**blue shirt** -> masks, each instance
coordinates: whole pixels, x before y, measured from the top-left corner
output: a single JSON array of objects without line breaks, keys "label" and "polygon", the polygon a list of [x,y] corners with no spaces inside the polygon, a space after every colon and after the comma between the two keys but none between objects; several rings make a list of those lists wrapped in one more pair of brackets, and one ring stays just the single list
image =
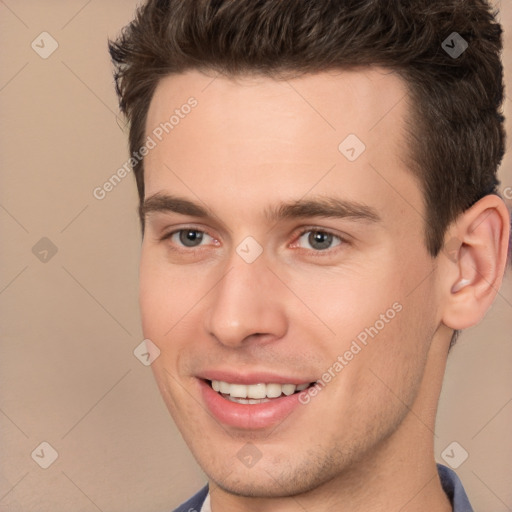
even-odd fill
[{"label": "blue shirt", "polygon": [[[467,496],[460,480],[454,471],[440,464],[436,464],[443,489],[452,504],[453,512],[474,512],[470,504]],[[208,494],[208,484],[195,495],[172,512],[200,512],[203,504]]]}]

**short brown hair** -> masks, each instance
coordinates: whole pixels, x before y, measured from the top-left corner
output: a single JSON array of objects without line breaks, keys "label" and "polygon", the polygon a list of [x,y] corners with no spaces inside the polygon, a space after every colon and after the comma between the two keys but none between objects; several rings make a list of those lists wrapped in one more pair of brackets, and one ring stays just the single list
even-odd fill
[{"label": "short brown hair", "polygon": [[[308,73],[365,66],[381,66],[398,73],[406,82],[413,104],[408,137],[411,169],[422,186],[426,208],[425,243],[429,252],[434,258],[442,248],[446,229],[455,218],[486,194],[498,194],[497,170],[503,156],[505,143],[504,119],[501,108],[504,97],[503,72],[500,56],[502,48],[502,30],[489,4],[483,0],[161,0],[149,0],[139,8],[133,21],[125,27],[118,40],[109,42],[109,50],[115,66],[115,81],[121,109],[130,124],[130,153],[137,151],[144,143],[147,112],[158,81],[165,76],[191,69],[212,70],[228,76],[255,74],[276,78],[299,76]],[[445,40],[453,48],[453,32],[469,46],[461,55],[455,56],[442,48]],[[144,173],[142,160],[133,165],[141,204],[144,199]]]}]

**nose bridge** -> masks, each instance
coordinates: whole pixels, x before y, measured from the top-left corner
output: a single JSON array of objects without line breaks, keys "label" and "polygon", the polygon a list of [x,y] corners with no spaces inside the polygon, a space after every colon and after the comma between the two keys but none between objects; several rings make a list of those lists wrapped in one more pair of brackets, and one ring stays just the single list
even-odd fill
[{"label": "nose bridge", "polygon": [[208,303],[208,309],[206,316],[205,327],[209,334],[215,337],[220,343],[234,347],[240,345],[250,336],[257,334],[261,336],[265,335],[269,339],[283,336],[286,331],[286,321],[283,303],[279,301],[280,290],[272,273],[267,266],[265,259],[261,256],[251,262],[246,261],[244,257],[234,252],[229,264],[228,271],[215,287]]}]

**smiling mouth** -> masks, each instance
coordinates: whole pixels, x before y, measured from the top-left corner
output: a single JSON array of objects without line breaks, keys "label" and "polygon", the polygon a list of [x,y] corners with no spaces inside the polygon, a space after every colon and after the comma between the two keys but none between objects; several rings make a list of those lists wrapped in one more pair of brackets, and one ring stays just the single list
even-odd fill
[{"label": "smiling mouth", "polygon": [[302,391],[315,384],[315,382],[296,385],[296,384],[263,383],[249,384],[238,384],[215,380],[206,380],[205,382],[215,391],[226,400],[241,404],[258,404],[272,401],[273,400],[299,393]]}]

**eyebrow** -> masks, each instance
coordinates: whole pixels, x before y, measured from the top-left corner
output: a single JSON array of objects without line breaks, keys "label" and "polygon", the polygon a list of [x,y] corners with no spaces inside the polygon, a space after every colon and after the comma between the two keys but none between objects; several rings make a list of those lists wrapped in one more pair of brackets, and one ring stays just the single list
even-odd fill
[{"label": "eyebrow", "polygon": [[280,204],[276,207],[270,207],[265,210],[265,216],[269,221],[274,222],[286,219],[290,219],[308,217],[321,217],[336,218],[370,222],[374,223],[379,222],[381,218],[376,209],[361,203],[338,198],[321,196],[316,198],[306,200],[302,199]]},{"label": "eyebrow", "polygon": [[[311,199],[299,199],[294,201],[282,203],[264,210],[264,215],[269,222],[277,222],[283,220],[308,217],[321,217],[347,219],[376,223],[382,220],[376,209],[365,204],[334,197],[319,196]],[[171,212],[201,218],[211,218],[211,214],[206,207],[187,199],[159,192],[145,199],[139,210],[143,220],[147,214],[157,212],[166,213]]]},{"label": "eyebrow", "polygon": [[206,208],[187,199],[174,196],[159,192],[145,199],[139,209],[141,218],[145,218],[147,214],[158,212],[166,213],[170,212],[197,217],[209,217],[210,215]]}]

